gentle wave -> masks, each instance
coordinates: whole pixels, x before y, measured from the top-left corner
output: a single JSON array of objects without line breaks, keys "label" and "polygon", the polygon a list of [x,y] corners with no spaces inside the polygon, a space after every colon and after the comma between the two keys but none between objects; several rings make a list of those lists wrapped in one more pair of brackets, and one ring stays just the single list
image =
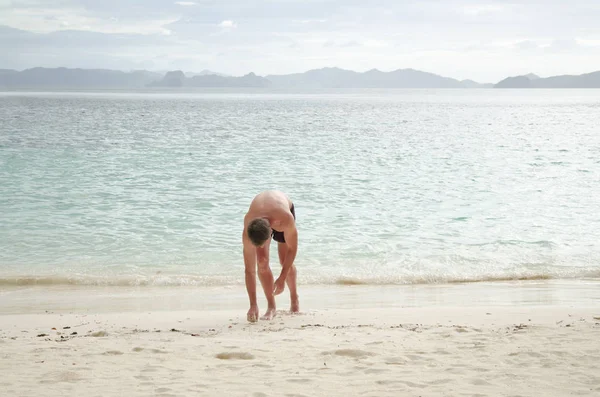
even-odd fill
[{"label": "gentle wave", "polygon": [[340,285],[407,285],[430,284],[449,284],[470,283],[493,282],[520,281],[532,281],[539,280],[562,279],[593,278],[600,278],[600,271],[596,273],[591,272],[589,276],[581,277],[557,277],[546,274],[537,274],[522,276],[517,275],[513,276],[493,276],[448,278],[444,277],[417,277],[404,279],[403,281],[377,280],[364,280],[352,278],[340,278],[336,280],[335,284]]},{"label": "gentle wave", "polygon": [[[299,280],[299,284],[316,285],[411,285],[472,283],[491,282],[524,281],[572,279],[600,279],[600,269],[571,269],[567,271],[552,271],[535,273],[517,272],[503,274],[462,276],[452,275],[407,275],[392,277],[341,277],[337,276],[312,278],[305,280]],[[103,286],[126,287],[159,287],[192,286],[204,287],[244,285],[243,277],[178,275],[160,276],[161,277],[144,276],[104,277],[82,276],[75,277],[55,276],[24,276],[0,277],[0,287],[23,286]]]},{"label": "gentle wave", "polygon": [[83,276],[72,277],[60,276],[28,276],[0,277],[0,287],[5,286],[103,286],[128,287],[161,286],[217,286],[232,285],[239,284],[234,279],[225,277],[209,276],[204,277],[189,275],[182,275],[180,276],[171,276],[159,277],[141,276],[105,277]]}]

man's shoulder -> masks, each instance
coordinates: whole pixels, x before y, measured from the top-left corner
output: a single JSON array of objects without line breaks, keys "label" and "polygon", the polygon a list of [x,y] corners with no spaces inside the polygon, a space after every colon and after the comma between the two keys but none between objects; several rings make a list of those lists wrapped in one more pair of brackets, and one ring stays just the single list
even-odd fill
[{"label": "man's shoulder", "polygon": [[248,211],[244,214],[243,219],[244,227],[245,227],[249,224],[252,219],[252,212],[250,211]]},{"label": "man's shoulder", "polygon": [[296,227],[295,217],[290,210],[286,211],[282,210],[281,214],[284,222],[284,225],[289,229],[295,229]]}]

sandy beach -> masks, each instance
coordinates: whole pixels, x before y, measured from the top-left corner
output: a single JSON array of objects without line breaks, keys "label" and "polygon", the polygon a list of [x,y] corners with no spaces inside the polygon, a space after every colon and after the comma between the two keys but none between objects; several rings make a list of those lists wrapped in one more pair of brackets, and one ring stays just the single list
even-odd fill
[{"label": "sandy beach", "polygon": [[344,395],[395,396],[596,396],[600,394],[600,306],[598,282],[576,283],[526,282],[443,286],[326,286],[303,287],[303,313],[290,316],[285,298],[281,300],[277,319],[250,325],[245,320],[246,304],[242,289],[174,288],[129,290],[125,288],[75,287],[11,288],[0,291],[0,387],[6,396],[193,396],[197,395],[266,396],[333,396]]}]

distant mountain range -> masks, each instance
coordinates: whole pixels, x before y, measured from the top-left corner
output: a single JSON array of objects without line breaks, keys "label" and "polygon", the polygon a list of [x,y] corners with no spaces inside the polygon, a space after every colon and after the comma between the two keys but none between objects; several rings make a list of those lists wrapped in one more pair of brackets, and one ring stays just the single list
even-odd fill
[{"label": "distant mountain range", "polygon": [[268,87],[272,84],[269,80],[251,73],[241,77],[234,77],[216,74],[205,74],[192,75],[192,77],[188,77],[181,71],[166,72],[164,77],[147,85],[149,87],[208,87],[212,88],[225,87]]},{"label": "distant mountain range", "polygon": [[20,71],[0,69],[0,89],[47,89],[108,88],[136,88],[143,87],[162,77],[162,75],[154,72],[144,71],[135,71],[129,72],[101,69],[79,69],[57,68],[44,68],[39,67]]},{"label": "distant mountain range", "polygon": [[205,69],[198,73],[192,72],[185,72],[186,77],[202,76],[209,75],[215,75],[220,76],[227,77],[227,75]]},{"label": "distant mountain range", "polygon": [[272,82],[275,87],[296,88],[477,88],[487,86],[471,81],[462,81],[412,69],[401,69],[390,72],[384,72],[374,69],[362,73],[336,68],[323,68],[296,74],[284,75],[269,75],[265,78]]},{"label": "distant mountain range", "polygon": [[581,75],[566,75],[543,78],[533,74],[506,78],[495,85],[495,88],[600,88],[600,71]]},{"label": "distant mountain range", "polygon": [[116,89],[158,87],[178,88],[183,87],[229,87],[284,88],[448,88],[600,88],[600,71],[576,76],[569,75],[544,78],[531,74],[507,78],[496,84],[483,84],[470,80],[458,80],[412,69],[401,69],[389,72],[384,72],[374,69],[362,73],[338,68],[325,68],[312,70],[302,73],[283,75],[268,75],[264,77],[251,73],[239,77],[229,76],[206,70],[199,73],[176,71],[161,73],[142,70],[129,72],[101,69],[37,68],[20,71],[0,68],[0,90],[33,89]]}]

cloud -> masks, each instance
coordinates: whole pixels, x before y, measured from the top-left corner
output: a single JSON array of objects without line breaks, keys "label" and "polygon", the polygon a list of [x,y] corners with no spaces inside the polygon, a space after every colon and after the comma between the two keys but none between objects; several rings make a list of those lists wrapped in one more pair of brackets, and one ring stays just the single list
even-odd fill
[{"label": "cloud", "polygon": [[309,24],[324,23],[328,21],[325,19],[308,19],[306,20],[295,21],[302,24]]},{"label": "cloud", "polygon": [[238,26],[231,20],[223,20],[219,25],[220,27],[229,28],[234,28]]},{"label": "cloud", "polygon": [[551,44],[548,47],[549,50],[558,52],[569,51],[578,48],[579,46],[578,41],[573,38],[569,38],[565,39],[559,39],[553,40]]},{"label": "cloud", "polygon": [[184,6],[193,6],[197,4],[198,3],[186,1],[178,1],[174,3],[177,5]]},{"label": "cloud", "polygon": [[577,38],[576,40],[578,44],[582,47],[600,47],[600,37],[599,35],[597,39],[587,39]]},{"label": "cloud", "polygon": [[516,42],[514,46],[518,49],[527,51],[530,50],[535,50],[539,48],[540,48],[539,44],[534,41],[530,40],[523,40],[523,41]]},{"label": "cloud", "polygon": [[335,47],[340,48],[345,48],[368,47],[385,47],[388,45],[385,41],[375,40],[370,40],[368,39],[363,41],[355,40],[335,41],[329,40],[323,43],[323,47],[327,48],[331,48]]},{"label": "cloud", "polygon": [[504,10],[503,6],[495,4],[476,4],[474,5],[468,5],[463,7],[462,10],[465,14],[474,16],[478,16],[483,14],[487,14],[500,12]]},{"label": "cloud", "polygon": [[358,47],[362,44],[355,40],[350,40],[352,41],[349,41],[339,44],[340,47],[346,48],[353,47]]},{"label": "cloud", "polygon": [[114,14],[102,16],[89,12],[79,6],[70,4],[64,8],[44,6],[40,8],[11,8],[6,11],[0,12],[0,24],[28,31],[39,33],[49,33],[62,30],[87,30],[106,33],[157,34],[169,34],[163,26],[177,20],[176,16],[171,17],[160,15],[144,17],[139,16],[129,17],[121,15],[115,9]]}]

